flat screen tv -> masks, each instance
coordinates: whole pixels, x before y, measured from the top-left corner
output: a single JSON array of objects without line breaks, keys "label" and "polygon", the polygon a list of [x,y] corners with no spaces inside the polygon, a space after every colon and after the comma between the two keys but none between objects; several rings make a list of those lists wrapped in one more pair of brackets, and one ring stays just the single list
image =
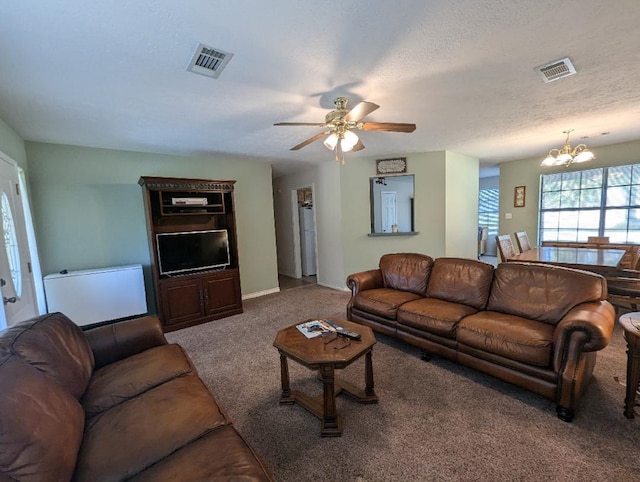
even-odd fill
[{"label": "flat screen tv", "polygon": [[166,275],[180,273],[187,273],[192,271],[224,268],[231,264],[227,230],[208,230],[206,231],[199,231],[168,233],[160,233],[156,235],[160,275]]}]

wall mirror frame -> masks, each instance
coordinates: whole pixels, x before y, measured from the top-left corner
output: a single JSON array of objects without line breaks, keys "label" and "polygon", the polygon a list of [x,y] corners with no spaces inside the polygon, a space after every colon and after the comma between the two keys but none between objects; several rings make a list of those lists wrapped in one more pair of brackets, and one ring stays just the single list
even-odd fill
[{"label": "wall mirror frame", "polygon": [[370,178],[370,195],[371,229],[369,236],[402,236],[419,234],[415,231],[415,214],[414,209],[415,179],[413,174],[407,175],[378,176]]}]

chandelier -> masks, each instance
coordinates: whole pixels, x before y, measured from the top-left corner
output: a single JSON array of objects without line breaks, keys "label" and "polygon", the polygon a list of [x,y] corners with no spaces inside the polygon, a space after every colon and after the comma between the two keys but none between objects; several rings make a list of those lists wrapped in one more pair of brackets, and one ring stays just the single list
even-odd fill
[{"label": "chandelier", "polygon": [[572,149],[569,142],[569,137],[573,129],[562,132],[567,135],[564,146],[560,149],[551,149],[547,157],[542,161],[541,166],[547,167],[563,165],[568,166],[574,162],[578,163],[590,161],[595,159],[595,155],[589,150],[585,144],[581,144]]}]

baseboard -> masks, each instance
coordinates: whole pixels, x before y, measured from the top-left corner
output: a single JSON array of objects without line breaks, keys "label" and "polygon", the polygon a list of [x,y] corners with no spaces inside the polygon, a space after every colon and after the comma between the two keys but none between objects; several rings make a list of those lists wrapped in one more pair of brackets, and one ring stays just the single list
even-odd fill
[{"label": "baseboard", "polygon": [[242,300],[243,300],[260,297],[263,296],[280,292],[280,288],[276,287],[271,289],[247,294],[242,296]]},{"label": "baseboard", "polygon": [[330,288],[335,290],[342,291],[350,292],[350,289],[346,286],[340,286],[334,285],[318,282],[317,285],[325,287]]}]

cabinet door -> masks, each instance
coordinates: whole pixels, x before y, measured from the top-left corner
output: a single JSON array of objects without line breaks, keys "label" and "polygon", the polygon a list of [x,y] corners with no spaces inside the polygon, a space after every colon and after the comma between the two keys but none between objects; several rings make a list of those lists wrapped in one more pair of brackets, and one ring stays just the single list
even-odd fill
[{"label": "cabinet door", "polygon": [[237,270],[227,270],[213,275],[202,280],[205,300],[205,313],[209,315],[241,308],[241,297],[239,279]]},{"label": "cabinet door", "polygon": [[163,324],[168,325],[178,323],[184,323],[193,320],[197,320],[203,316],[203,294],[201,288],[201,281],[197,280],[181,280],[162,283],[160,289],[162,306]]}]

